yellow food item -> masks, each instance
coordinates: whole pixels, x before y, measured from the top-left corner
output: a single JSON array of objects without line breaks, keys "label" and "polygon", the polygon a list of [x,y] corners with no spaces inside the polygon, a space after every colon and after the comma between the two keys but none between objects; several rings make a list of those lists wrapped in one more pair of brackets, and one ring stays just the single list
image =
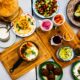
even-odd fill
[{"label": "yellow food item", "polygon": [[21,15],[18,20],[13,23],[14,27],[14,31],[18,34],[24,34],[22,35],[27,34],[32,31],[35,27],[34,23],[35,21],[31,16],[27,15]]},{"label": "yellow food item", "polygon": [[63,60],[70,60],[72,58],[73,54],[73,50],[69,47],[64,47],[60,49],[59,53],[59,57]]},{"label": "yellow food item", "polygon": [[67,41],[71,41],[73,37],[73,36],[68,33],[64,33],[63,36],[63,38]]}]

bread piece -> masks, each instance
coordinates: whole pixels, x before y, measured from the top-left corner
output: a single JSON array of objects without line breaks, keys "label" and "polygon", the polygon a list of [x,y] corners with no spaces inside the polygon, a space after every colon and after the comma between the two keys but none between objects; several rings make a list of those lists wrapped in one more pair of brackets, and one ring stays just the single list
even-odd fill
[{"label": "bread piece", "polygon": [[18,2],[18,0],[0,0],[0,16],[4,17],[8,17],[13,15],[17,10],[18,12],[19,7]]},{"label": "bread piece", "polygon": [[0,17],[0,19],[6,22],[10,22],[14,20],[22,13],[22,9],[20,7],[17,12],[13,15],[9,17]]}]

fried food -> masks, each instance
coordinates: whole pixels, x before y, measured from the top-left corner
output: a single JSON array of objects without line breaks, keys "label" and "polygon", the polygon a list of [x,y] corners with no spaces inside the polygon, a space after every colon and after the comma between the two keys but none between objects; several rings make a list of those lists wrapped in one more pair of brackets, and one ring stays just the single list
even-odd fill
[{"label": "fried food", "polygon": [[54,70],[54,66],[51,64],[47,64],[47,69],[50,70]]},{"label": "fried food", "polygon": [[52,73],[48,75],[48,80],[55,80],[55,75]]},{"label": "fried food", "polygon": [[59,68],[55,68],[53,72],[55,75],[60,75],[62,72],[63,71]]},{"label": "fried food", "polygon": [[42,75],[47,76],[48,76],[49,72],[47,69],[42,69]]}]

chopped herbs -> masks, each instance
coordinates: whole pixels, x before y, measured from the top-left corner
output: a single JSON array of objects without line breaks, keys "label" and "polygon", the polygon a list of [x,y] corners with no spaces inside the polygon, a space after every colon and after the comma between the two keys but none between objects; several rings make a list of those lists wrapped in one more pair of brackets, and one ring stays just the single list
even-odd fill
[{"label": "chopped herbs", "polygon": [[16,29],[17,27],[19,32],[21,29],[21,28],[17,23],[16,25]]},{"label": "chopped herbs", "polygon": [[32,25],[34,25],[32,21],[31,24]]},{"label": "chopped herbs", "polygon": [[28,17],[28,21],[31,21],[30,17],[29,19]]},{"label": "chopped herbs", "polygon": [[35,51],[32,50],[32,52],[31,50],[32,54],[36,55],[34,54],[36,54]]}]

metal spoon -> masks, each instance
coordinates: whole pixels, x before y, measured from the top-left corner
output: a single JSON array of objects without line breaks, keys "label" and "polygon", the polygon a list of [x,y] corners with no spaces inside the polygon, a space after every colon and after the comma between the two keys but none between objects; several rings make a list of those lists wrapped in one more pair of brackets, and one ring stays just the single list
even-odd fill
[{"label": "metal spoon", "polygon": [[13,26],[11,22],[10,24],[10,28],[7,29],[7,32],[9,32]]}]

